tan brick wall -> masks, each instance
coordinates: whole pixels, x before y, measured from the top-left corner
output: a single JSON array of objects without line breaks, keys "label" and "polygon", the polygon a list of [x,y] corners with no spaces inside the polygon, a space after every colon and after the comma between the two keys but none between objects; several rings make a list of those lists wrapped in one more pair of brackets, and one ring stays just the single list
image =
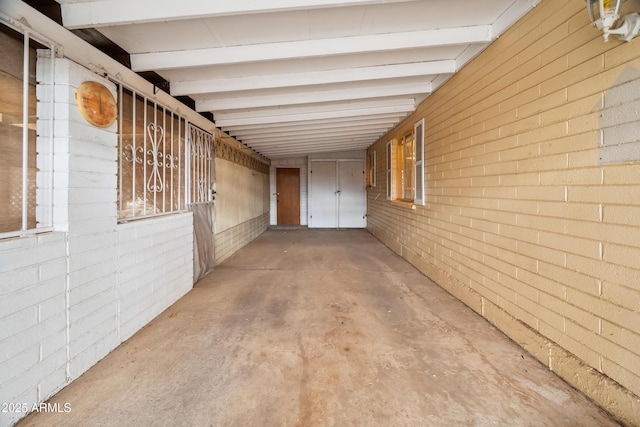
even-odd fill
[{"label": "tan brick wall", "polygon": [[[368,150],[377,151],[377,187],[368,189],[368,228],[374,235],[493,323],[549,367],[627,424],[640,425],[640,196],[640,161],[614,162],[602,147],[614,139],[640,139],[627,125],[602,123],[608,99],[624,84],[640,100],[640,38],[630,43],[603,42],[600,33],[589,25],[584,0],[555,1],[545,0],[421,104],[416,112]],[[424,116],[425,120],[426,184],[427,206],[413,206],[386,201],[386,142],[402,135]]]}]

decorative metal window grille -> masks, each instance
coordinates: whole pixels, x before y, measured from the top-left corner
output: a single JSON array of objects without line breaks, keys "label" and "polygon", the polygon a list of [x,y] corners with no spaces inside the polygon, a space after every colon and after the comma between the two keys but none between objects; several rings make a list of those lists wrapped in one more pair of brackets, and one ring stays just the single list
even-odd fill
[{"label": "decorative metal window grille", "polygon": [[119,219],[124,220],[178,212],[186,210],[185,191],[188,167],[185,156],[186,148],[187,123],[186,119],[143,95],[119,85],[119,186],[118,205]]},{"label": "decorative metal window grille", "polygon": [[189,203],[196,203],[212,201],[215,192],[214,185],[214,139],[213,135],[193,125],[189,125],[190,131],[190,141],[189,145],[190,151],[190,180]]},{"label": "decorative metal window grille", "polygon": [[[0,219],[0,238],[13,237],[52,230],[53,218],[53,99],[51,85],[40,102],[43,107],[48,103],[48,114],[38,118],[44,121],[43,129],[48,135],[36,136],[36,49],[49,48],[39,51],[37,55],[55,57],[56,47],[54,43],[26,28],[0,21],[0,41],[5,59],[0,65],[0,150]],[[54,60],[50,61],[48,81],[54,82]]]}]

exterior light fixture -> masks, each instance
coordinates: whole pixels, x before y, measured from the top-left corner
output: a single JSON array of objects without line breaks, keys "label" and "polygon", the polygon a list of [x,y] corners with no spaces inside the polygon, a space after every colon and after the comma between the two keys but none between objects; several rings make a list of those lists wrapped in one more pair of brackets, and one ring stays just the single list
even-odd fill
[{"label": "exterior light fixture", "polygon": [[586,0],[588,13],[593,26],[603,31],[603,38],[606,43],[610,34],[616,35],[619,40],[628,42],[636,36],[637,36],[640,30],[640,14],[636,13],[632,13],[624,16],[621,20],[621,24],[616,28],[611,28],[620,18],[619,11],[622,0]]}]

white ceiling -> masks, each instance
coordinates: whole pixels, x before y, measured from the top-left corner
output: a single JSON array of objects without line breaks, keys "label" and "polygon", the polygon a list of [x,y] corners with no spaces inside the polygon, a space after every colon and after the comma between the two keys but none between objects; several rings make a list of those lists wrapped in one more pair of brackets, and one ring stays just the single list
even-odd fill
[{"label": "white ceiling", "polygon": [[171,1],[147,0],[56,0],[61,4],[64,26],[70,29],[95,28],[129,53],[133,71],[154,71],[170,82],[171,96],[188,95],[196,101],[196,110],[212,112],[217,126],[267,158],[294,157],[313,153],[367,148],[414,110],[416,106],[540,0],[300,0],[193,0]]}]

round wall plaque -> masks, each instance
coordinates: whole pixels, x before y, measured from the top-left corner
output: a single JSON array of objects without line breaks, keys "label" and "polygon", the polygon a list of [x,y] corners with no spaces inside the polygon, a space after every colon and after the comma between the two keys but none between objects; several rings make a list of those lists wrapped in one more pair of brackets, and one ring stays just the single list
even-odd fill
[{"label": "round wall plaque", "polygon": [[101,83],[93,81],[84,81],[78,88],[75,95],[79,110],[83,117],[91,124],[98,127],[108,127],[114,122],[117,116],[117,103],[109,89]]}]

